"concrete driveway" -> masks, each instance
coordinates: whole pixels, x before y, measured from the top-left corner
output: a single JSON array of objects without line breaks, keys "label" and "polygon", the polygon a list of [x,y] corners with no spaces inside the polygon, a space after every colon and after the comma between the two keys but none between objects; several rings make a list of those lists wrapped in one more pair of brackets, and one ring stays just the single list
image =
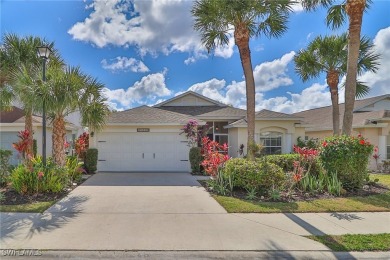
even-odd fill
[{"label": "concrete driveway", "polygon": [[[1,238],[0,249],[86,250],[210,250],[214,251],[229,250],[245,250],[256,251],[260,250],[305,251],[330,251],[326,247],[302,236],[315,232],[319,233],[337,229],[345,233],[352,233],[333,219],[326,221],[318,214],[307,215],[301,214],[228,214],[190,174],[184,173],[98,173],[87,180],[84,184],[72,191],[69,195],[42,214],[1,213]],[[354,217],[349,217],[358,226],[363,226],[372,221],[368,215]],[[379,232],[390,215],[377,215],[376,221]],[[322,231],[315,228],[318,218],[322,221]],[[339,215],[340,221],[345,221]]]}]

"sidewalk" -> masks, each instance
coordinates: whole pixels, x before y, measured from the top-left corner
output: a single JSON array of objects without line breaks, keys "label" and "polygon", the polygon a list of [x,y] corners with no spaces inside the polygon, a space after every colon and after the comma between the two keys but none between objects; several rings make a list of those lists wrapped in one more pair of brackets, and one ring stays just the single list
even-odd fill
[{"label": "sidewalk", "polygon": [[330,251],[324,245],[303,237],[307,235],[338,234],[390,233],[390,213],[315,213],[293,214],[236,214],[220,213],[206,214],[103,214],[67,212],[62,213],[29,214],[1,213],[1,249],[33,249],[56,250],[170,250],[257,251]]}]

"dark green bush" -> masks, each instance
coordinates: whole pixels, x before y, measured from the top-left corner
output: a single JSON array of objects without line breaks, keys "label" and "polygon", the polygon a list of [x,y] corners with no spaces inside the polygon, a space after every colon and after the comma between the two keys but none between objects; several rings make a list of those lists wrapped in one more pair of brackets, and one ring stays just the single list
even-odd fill
[{"label": "dark green bush", "polygon": [[8,150],[4,150],[0,149],[0,186],[4,186],[7,182],[8,177],[10,173],[10,167],[11,169],[9,162],[10,158],[12,155],[12,151]]},{"label": "dark green bush", "polygon": [[39,157],[33,159],[28,164],[21,164],[16,167],[12,172],[9,178],[12,184],[12,186],[18,193],[23,194],[48,193],[57,193],[62,191],[66,186],[68,182],[68,178],[66,170],[63,168],[56,166],[52,160],[48,160],[46,168],[43,166],[41,158]]},{"label": "dark green bush", "polygon": [[88,172],[88,173],[92,173],[96,172],[97,168],[98,154],[98,150],[95,148],[89,148],[86,153],[85,162],[85,166]]},{"label": "dark green bush", "polygon": [[268,155],[266,156],[266,160],[271,163],[273,163],[277,165],[282,168],[285,172],[289,172],[293,171],[294,167],[293,166],[293,162],[299,160],[299,154],[283,154],[279,155]]},{"label": "dark green bush", "polygon": [[36,157],[37,155],[37,140],[35,139],[33,139],[33,156]]},{"label": "dark green bush", "polygon": [[[293,162],[295,161],[299,161],[299,154],[295,153],[294,154],[290,154],[272,155],[268,155],[266,156],[266,160],[271,163],[275,164],[282,168],[285,172],[292,172],[294,169]],[[318,176],[321,171],[321,165],[318,158],[313,163],[310,169],[310,174],[313,175]],[[304,167],[307,168],[309,167]],[[307,170],[309,169],[304,169]]]},{"label": "dark green bush", "polygon": [[203,159],[201,153],[201,148],[199,147],[192,147],[189,152],[189,158],[192,172],[195,173],[200,173],[201,171],[201,163]]},{"label": "dark green bush", "polygon": [[345,189],[349,190],[362,188],[365,180],[368,176],[368,168],[369,159],[373,151],[373,146],[365,139],[361,136],[356,137],[346,136],[336,136],[327,138],[323,141],[320,150],[320,161],[326,171],[330,174],[336,174]]},{"label": "dark green bush", "polygon": [[235,187],[244,189],[249,190],[257,190],[266,193],[272,189],[277,189],[281,190],[285,184],[286,176],[282,169],[278,166],[272,163],[265,161],[251,161],[241,158],[235,158],[227,161],[223,169],[223,173],[228,176],[232,176]]}]

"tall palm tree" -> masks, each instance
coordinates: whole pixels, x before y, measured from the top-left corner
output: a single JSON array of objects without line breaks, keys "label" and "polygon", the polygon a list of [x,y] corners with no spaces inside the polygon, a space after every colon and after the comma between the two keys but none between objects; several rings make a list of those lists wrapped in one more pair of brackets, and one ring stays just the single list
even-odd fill
[{"label": "tall palm tree", "polygon": [[69,66],[65,67],[60,63],[54,64],[48,69],[46,85],[42,85],[40,90],[45,100],[49,117],[52,119],[53,130],[52,134],[53,150],[53,158],[57,165],[64,166],[66,158],[64,145],[66,132],[65,117],[71,113],[78,111],[81,113],[82,124],[89,127],[93,130],[99,130],[104,124],[108,109],[105,103],[106,99],[102,95],[102,90],[104,86],[96,80],[82,73],[79,67],[73,67]]},{"label": "tall palm tree", "polygon": [[254,159],[254,153],[253,149],[254,144],[255,118],[255,86],[249,44],[250,37],[258,37],[263,34],[268,37],[280,37],[287,29],[287,22],[292,3],[288,0],[271,1],[263,0],[199,0],[194,3],[191,11],[195,21],[194,28],[201,33],[202,42],[209,52],[219,46],[228,44],[231,31],[234,30],[233,37],[238,48],[246,82],[247,110],[248,138],[248,159]]},{"label": "tall palm tree", "polygon": [[336,0],[302,0],[303,7],[308,10],[312,10],[319,6],[329,7],[327,18],[327,24],[334,28],[339,28],[345,21],[347,17],[349,21],[348,26],[348,50],[347,67],[345,93],[345,110],[343,120],[343,126],[342,130],[343,134],[350,135],[352,131],[353,113],[356,91],[358,68],[358,64],[360,44],[360,39],[361,29],[364,11],[369,7],[371,0],[344,0],[344,2],[340,4],[331,6]]},{"label": "tall palm tree", "polygon": [[[25,129],[31,133],[29,143],[26,153],[28,154],[32,154],[33,146],[32,116],[33,112],[40,109],[36,106],[38,97],[33,94],[33,92],[37,82],[41,77],[38,68],[41,66],[41,62],[37,55],[37,47],[40,46],[45,45],[53,48],[54,43],[50,43],[39,37],[30,36],[22,37],[15,34],[5,34],[3,38],[3,44],[0,50],[1,54],[1,70],[0,74],[1,78],[1,94],[4,95],[1,102],[1,109],[9,109],[13,100],[16,100],[21,103],[25,112]],[[28,81],[19,79],[21,76],[28,77]]]},{"label": "tall palm tree", "polygon": [[[319,77],[321,73],[326,72],[326,80],[330,90],[332,105],[333,133],[334,135],[338,135],[340,130],[339,121],[339,104],[338,106],[339,96],[338,86],[341,77],[347,73],[347,59],[348,53],[345,47],[347,46],[348,39],[346,34],[339,36],[316,37],[308,46],[306,50],[301,50],[295,55],[294,60],[296,64],[296,71],[302,79],[304,81]],[[379,55],[375,54],[372,50],[373,45],[368,38],[362,38],[361,40],[358,64],[358,72],[360,74],[368,70],[374,72],[378,69],[378,65]],[[358,81],[356,95],[359,97],[363,96],[368,93],[369,87]]]}]

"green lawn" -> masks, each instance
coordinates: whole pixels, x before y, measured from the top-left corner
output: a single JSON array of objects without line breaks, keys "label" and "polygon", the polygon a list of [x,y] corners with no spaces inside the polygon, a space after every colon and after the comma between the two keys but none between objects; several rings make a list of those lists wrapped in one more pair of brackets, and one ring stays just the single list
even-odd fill
[{"label": "green lawn", "polygon": [[334,251],[390,251],[390,234],[346,234],[348,235],[330,236],[332,235],[318,236],[307,236],[309,238],[322,243]]},{"label": "green lawn", "polygon": [[[229,197],[214,195],[213,197],[230,213],[271,213],[314,212],[369,212],[390,211],[390,192],[383,194],[361,197],[336,198],[330,199],[319,199],[311,201],[303,201],[287,203],[285,202],[256,202]],[[372,174],[370,179],[379,179],[379,183],[390,187],[390,175],[384,175]]]},{"label": "green lawn", "polygon": [[47,202],[36,202],[28,204],[12,205],[0,205],[0,212],[10,212],[29,213],[42,213],[56,202],[57,201],[49,201]]}]

